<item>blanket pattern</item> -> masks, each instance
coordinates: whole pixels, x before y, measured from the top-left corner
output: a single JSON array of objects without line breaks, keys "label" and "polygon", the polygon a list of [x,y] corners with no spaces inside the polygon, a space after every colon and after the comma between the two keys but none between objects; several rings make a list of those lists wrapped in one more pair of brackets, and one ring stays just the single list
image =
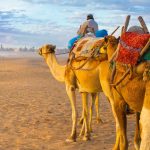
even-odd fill
[{"label": "blanket pattern", "polygon": [[91,37],[87,37],[85,38],[79,39],[76,43],[73,49],[72,50],[72,51],[75,55],[75,57],[80,57],[78,56],[86,57],[90,57],[91,53],[91,52],[93,49],[100,48],[101,43],[103,42],[103,38],[95,38]]},{"label": "blanket pattern", "polygon": [[136,65],[138,61],[140,53],[140,52],[146,44],[148,41],[150,37],[150,34],[141,34],[133,32],[128,32],[124,33],[121,37],[120,42],[120,46],[121,44],[120,48],[116,61],[119,62],[124,63],[122,64],[127,64]]}]

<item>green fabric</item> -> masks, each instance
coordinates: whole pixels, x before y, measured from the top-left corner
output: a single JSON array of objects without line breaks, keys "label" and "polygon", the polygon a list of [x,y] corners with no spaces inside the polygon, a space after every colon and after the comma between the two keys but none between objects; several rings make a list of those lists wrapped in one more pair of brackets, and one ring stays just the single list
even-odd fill
[{"label": "green fabric", "polygon": [[143,55],[143,60],[150,60],[150,47],[147,52]]}]

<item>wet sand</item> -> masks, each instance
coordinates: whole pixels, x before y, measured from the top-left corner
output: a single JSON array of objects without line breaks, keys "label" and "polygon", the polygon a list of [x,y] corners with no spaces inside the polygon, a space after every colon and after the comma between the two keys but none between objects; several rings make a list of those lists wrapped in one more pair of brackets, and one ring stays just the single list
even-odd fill
[{"label": "wet sand", "polygon": [[[71,110],[70,103],[65,91],[65,87],[63,83],[60,83],[55,80],[50,73],[48,68],[42,57],[41,57],[36,54],[31,56],[31,55],[12,57],[0,56],[0,150],[111,150],[115,141],[115,124],[110,105],[103,94],[101,92],[101,100],[100,109],[101,117],[104,122],[103,124],[97,124],[94,115],[93,120],[93,131],[91,141],[85,142],[79,139],[74,143],[66,143],[65,140],[70,134],[71,130]],[[135,115],[130,115],[132,116],[128,116],[128,128],[129,150],[133,150],[133,141],[135,121]],[[81,100],[80,96],[77,91],[77,104],[79,117],[81,113]],[[60,63],[65,64],[67,58],[59,57]],[[78,125],[78,133],[80,128],[80,125]]]}]

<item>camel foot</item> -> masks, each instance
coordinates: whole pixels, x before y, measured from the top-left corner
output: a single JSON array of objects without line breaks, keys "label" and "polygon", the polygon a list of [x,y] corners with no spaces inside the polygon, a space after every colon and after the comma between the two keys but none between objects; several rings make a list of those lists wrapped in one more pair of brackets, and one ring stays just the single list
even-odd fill
[{"label": "camel foot", "polygon": [[84,136],[83,139],[83,141],[90,141],[90,139],[91,141],[90,136]]},{"label": "camel foot", "polygon": [[66,142],[69,143],[76,142],[76,138],[70,137],[66,139]]}]

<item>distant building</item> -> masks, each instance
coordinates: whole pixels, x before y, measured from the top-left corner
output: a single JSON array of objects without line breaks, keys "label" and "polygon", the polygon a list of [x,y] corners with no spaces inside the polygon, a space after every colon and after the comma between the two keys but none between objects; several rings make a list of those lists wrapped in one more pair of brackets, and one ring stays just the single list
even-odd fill
[{"label": "distant building", "polygon": [[5,50],[3,49],[3,45],[1,43],[0,50],[1,51]]}]

